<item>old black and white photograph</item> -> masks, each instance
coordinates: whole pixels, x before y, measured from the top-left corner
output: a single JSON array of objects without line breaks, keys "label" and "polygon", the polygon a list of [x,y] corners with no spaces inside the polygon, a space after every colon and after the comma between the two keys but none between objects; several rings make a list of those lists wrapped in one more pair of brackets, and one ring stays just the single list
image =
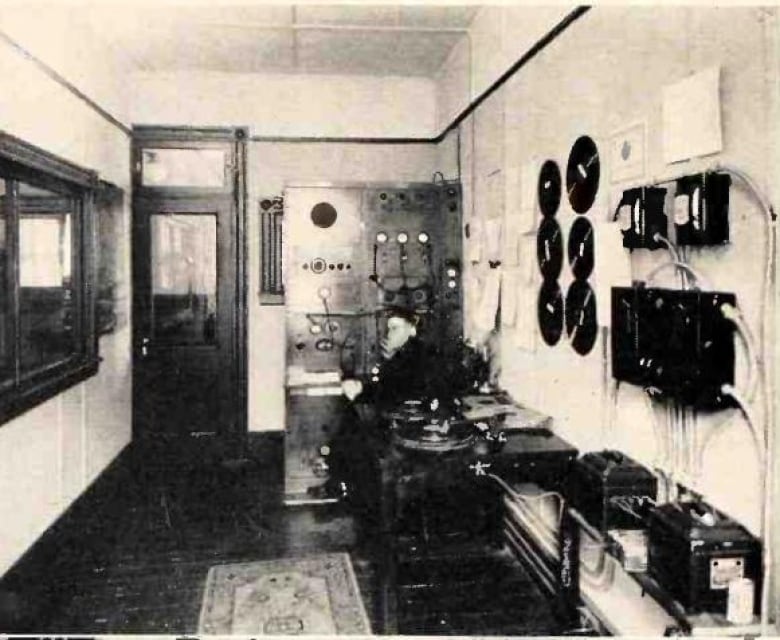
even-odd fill
[{"label": "old black and white photograph", "polygon": [[777,208],[780,201],[780,7],[739,4],[458,2],[451,0],[286,3],[279,0],[0,0],[0,617],[0,636],[73,637],[447,636],[667,636],[780,637],[780,446],[777,436]]}]

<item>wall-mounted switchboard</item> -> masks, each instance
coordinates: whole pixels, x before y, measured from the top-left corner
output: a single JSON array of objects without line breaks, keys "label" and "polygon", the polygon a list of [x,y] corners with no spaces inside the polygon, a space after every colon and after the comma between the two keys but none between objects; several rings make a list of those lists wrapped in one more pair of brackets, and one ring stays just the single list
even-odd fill
[{"label": "wall-mounted switchboard", "polygon": [[[285,232],[286,350],[289,389],[287,406],[286,471],[288,501],[307,500],[306,488],[321,484],[327,476],[327,458],[320,450],[339,421],[345,404],[338,383],[342,378],[367,378],[380,357],[379,340],[385,329],[388,309],[398,306],[414,311],[419,319],[418,334],[429,349],[439,351],[445,359],[457,352],[462,334],[461,191],[459,183],[439,183],[371,184],[340,186],[290,186],[284,190],[286,228]],[[316,388],[312,380],[328,381],[329,388]]]},{"label": "wall-mounted switchboard", "polygon": [[685,291],[636,286],[612,288],[612,374],[616,379],[656,390],[687,404],[707,408],[727,407],[730,401],[720,393],[723,384],[734,384],[734,325],[723,314],[721,308],[727,304],[736,306],[735,294],[721,292]]},{"label": "wall-mounted switchboard", "polygon": [[723,244],[729,242],[729,192],[732,178],[727,174],[711,172],[683,177],[676,181],[674,212],[674,221],[677,245],[703,246]]}]

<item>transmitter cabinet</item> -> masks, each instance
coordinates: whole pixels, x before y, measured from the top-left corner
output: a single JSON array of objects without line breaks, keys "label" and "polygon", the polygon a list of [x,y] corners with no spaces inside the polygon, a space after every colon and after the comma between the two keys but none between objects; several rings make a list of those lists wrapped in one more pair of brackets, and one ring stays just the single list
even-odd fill
[{"label": "transmitter cabinet", "polygon": [[754,584],[754,613],[758,613],[761,573],[761,543],[736,521],[699,502],[666,503],[654,509],[648,514],[648,570],[658,583],[691,614],[703,612],[726,613],[729,584],[733,579],[750,578]]},{"label": "transmitter cabinet", "polygon": [[576,461],[570,481],[569,493],[572,503],[592,525],[603,532],[616,529],[643,529],[645,525],[643,518],[655,502],[657,490],[657,480],[653,474],[628,456],[618,451],[606,450],[586,454]]}]

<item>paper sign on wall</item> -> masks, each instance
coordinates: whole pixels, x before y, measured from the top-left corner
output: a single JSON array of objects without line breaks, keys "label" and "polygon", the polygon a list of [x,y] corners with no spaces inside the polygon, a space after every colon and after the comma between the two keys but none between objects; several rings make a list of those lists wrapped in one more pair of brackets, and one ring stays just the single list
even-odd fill
[{"label": "paper sign on wall", "polygon": [[502,326],[509,327],[514,327],[516,322],[519,279],[519,270],[516,268],[503,268],[501,275],[501,320]]},{"label": "paper sign on wall", "polygon": [[671,163],[722,151],[721,107],[719,89],[720,67],[713,67],[702,71],[671,85],[664,87],[663,92],[662,122],[663,128],[663,154],[665,162]]},{"label": "paper sign on wall", "polygon": [[483,246],[486,259],[491,262],[500,261],[502,245],[501,243],[503,220],[499,218],[485,221],[484,226],[484,239]]},{"label": "paper sign on wall", "polygon": [[536,322],[537,277],[538,271],[535,264],[535,252],[536,240],[534,234],[523,234],[520,239],[520,258],[517,270],[516,303],[516,308],[514,334],[514,345],[518,348],[533,352],[536,347]]},{"label": "paper sign on wall", "polygon": [[484,236],[484,224],[482,218],[471,218],[468,223],[468,228],[469,232],[466,241],[467,262],[474,264],[479,263],[482,259]]},{"label": "paper sign on wall", "polygon": [[521,228],[523,232],[530,231],[534,229],[536,223],[537,205],[538,193],[537,195],[539,164],[537,160],[527,161],[522,167],[521,172],[521,205],[520,209],[521,215]]},{"label": "paper sign on wall", "polygon": [[502,237],[502,248],[501,257],[502,265],[509,267],[517,266],[519,261],[519,252],[521,231],[520,218],[516,215],[513,216],[508,214],[504,221],[504,225]]},{"label": "paper sign on wall", "polygon": [[479,305],[475,312],[474,319],[474,323],[475,337],[478,342],[483,342],[494,328],[496,316],[498,308],[500,288],[500,270],[496,269],[488,269],[482,280],[482,285],[481,294],[479,298]]}]

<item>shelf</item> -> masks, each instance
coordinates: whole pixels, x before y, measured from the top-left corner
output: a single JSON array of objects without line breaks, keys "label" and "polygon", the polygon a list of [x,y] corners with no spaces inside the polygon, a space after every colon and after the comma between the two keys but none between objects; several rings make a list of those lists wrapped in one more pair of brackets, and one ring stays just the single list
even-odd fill
[{"label": "shelf", "polygon": [[761,629],[758,617],[754,616],[753,623],[746,625],[739,625],[729,622],[723,613],[709,613],[687,614],[684,608],[678,601],[671,597],[661,585],[647,573],[627,572],[640,586],[644,592],[651,596],[680,626],[681,630],[693,636],[735,636],[760,635]]}]

